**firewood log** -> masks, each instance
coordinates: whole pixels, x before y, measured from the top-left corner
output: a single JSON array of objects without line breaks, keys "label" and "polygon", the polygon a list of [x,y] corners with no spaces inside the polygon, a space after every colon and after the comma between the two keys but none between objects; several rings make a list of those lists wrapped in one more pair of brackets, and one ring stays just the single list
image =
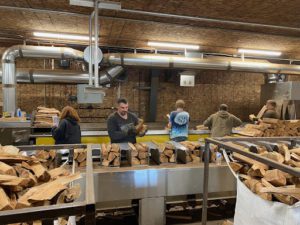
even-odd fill
[{"label": "firewood log", "polygon": [[276,169],[272,169],[274,170],[270,170],[266,171],[265,176],[264,174],[264,179],[272,184],[272,185],[277,186],[281,186],[286,185],[286,178],[283,173],[280,170]]}]

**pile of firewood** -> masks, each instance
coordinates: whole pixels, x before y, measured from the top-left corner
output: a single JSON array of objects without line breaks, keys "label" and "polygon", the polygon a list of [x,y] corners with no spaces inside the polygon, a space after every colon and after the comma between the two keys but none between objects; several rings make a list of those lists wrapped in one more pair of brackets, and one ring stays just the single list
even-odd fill
[{"label": "pile of firewood", "polygon": [[259,137],[265,137],[286,136],[300,136],[300,121],[298,120],[283,120],[264,118],[258,125],[252,124],[248,124],[244,127],[242,128],[238,128],[237,131],[241,134],[246,136]]},{"label": "pile of firewood", "polygon": [[[42,163],[46,168],[51,169],[55,168],[59,165],[56,164],[61,161],[57,155],[55,150],[37,150],[35,154],[36,157],[42,159],[46,160],[44,161],[46,162]],[[85,149],[74,149],[74,156],[73,154],[74,163],[76,164],[75,166],[81,167],[85,167],[86,165],[87,150]]]},{"label": "pile of firewood", "polygon": [[186,141],[181,142],[179,143],[184,146],[188,149],[186,157],[186,162],[188,163],[190,162],[195,163],[199,163],[201,160],[201,152],[200,147],[201,147],[200,143],[196,142]]},{"label": "pile of firewood", "polygon": [[175,148],[172,144],[168,143],[159,143],[158,145],[157,143],[160,154],[160,162],[163,163],[175,163],[176,161],[175,152]]},{"label": "pile of firewood", "polygon": [[[300,200],[300,179],[289,174],[273,168],[269,167],[269,166],[249,158],[237,153],[233,153],[233,157],[239,161],[235,162],[230,162],[231,168],[236,172],[238,172],[240,177],[245,184],[250,190],[258,195],[262,198],[269,201],[276,200],[289,205],[293,205]],[[257,154],[275,161],[282,164],[288,165],[292,167],[300,168],[300,148],[290,149],[284,144],[278,144],[278,151],[268,152],[265,147],[262,146],[257,149],[259,149]],[[229,144],[236,147],[236,144],[231,144]]]},{"label": "pile of firewood", "polygon": [[120,166],[120,146],[117,144],[102,144],[101,147],[102,165],[105,166]]},{"label": "pile of firewood", "polygon": [[61,112],[54,108],[38,107],[37,106],[37,110],[35,114],[34,119],[33,126],[37,128],[49,128],[53,126],[53,117],[59,117]]},{"label": "pile of firewood", "polygon": [[149,155],[148,151],[148,147],[146,144],[142,143],[135,143],[137,144],[128,143],[128,144],[131,149],[131,165],[147,165],[148,163],[148,159]]},{"label": "pile of firewood", "polygon": [[49,170],[46,165],[48,160],[39,157],[47,158],[53,161],[53,151],[46,156],[45,152],[39,154],[34,156],[27,156],[21,155],[16,147],[10,146],[0,146],[0,210],[10,210],[30,207],[64,203],[71,202],[80,196],[80,186],[74,186],[69,189],[68,184],[76,180],[81,178],[80,174],[72,174],[66,169],[62,167],[54,168]]}]

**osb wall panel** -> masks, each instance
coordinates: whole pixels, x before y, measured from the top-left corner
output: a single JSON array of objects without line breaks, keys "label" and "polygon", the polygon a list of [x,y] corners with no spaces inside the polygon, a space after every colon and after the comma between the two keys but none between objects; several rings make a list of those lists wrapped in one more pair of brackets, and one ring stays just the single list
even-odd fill
[{"label": "osb wall panel", "polygon": [[158,99],[158,109],[157,121],[166,121],[165,115],[174,109],[174,104],[177,99],[183,99],[186,103],[186,109],[190,114],[192,121],[197,121],[202,122],[211,114],[218,110],[218,106],[222,103],[228,104],[230,112],[241,118],[243,120],[248,120],[248,115],[252,113],[256,114],[259,111],[260,85],[264,83],[264,78],[262,74],[257,74],[238,72],[214,71],[201,71],[196,77],[195,83],[196,81],[195,87],[180,87],[178,83],[179,77],[173,77],[171,81],[159,84],[165,89],[159,92]]}]

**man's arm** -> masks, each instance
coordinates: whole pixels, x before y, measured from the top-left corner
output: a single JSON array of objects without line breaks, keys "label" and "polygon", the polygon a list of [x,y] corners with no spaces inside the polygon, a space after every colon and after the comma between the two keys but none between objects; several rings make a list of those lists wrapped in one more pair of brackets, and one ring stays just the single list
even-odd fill
[{"label": "man's arm", "polygon": [[212,115],[208,117],[203,123],[203,125],[209,128],[210,130],[212,126],[212,120],[213,116]]},{"label": "man's arm", "polygon": [[107,122],[107,128],[109,136],[111,140],[120,140],[126,137],[128,135],[121,131],[120,131],[118,126],[116,122],[113,117],[110,117]]},{"label": "man's arm", "polygon": [[236,127],[242,125],[242,121],[237,117],[233,115],[232,114],[233,122],[233,126]]}]

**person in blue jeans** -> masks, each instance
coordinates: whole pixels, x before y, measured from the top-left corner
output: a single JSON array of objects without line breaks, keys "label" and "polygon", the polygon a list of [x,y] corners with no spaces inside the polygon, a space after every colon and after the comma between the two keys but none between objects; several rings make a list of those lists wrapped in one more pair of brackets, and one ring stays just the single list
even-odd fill
[{"label": "person in blue jeans", "polygon": [[188,138],[188,128],[190,117],[188,112],[184,111],[185,103],[183,100],[180,99],[175,102],[176,111],[172,111],[170,114],[169,123],[168,125],[171,130],[170,131],[170,139],[177,142],[186,141]]}]

